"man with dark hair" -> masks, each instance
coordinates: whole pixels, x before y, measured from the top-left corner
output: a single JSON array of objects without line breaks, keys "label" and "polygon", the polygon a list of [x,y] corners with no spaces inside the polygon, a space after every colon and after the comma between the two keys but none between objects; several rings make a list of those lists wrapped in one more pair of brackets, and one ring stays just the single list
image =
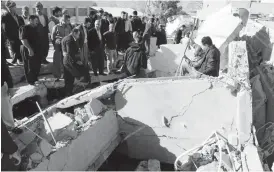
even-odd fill
[{"label": "man with dark hair", "polygon": [[63,60],[64,68],[64,72],[65,88],[67,96],[73,95],[72,94],[75,77],[81,81],[82,82],[89,84],[90,82],[90,78],[89,71],[84,67],[82,62],[80,59],[80,50],[77,42],[80,36],[80,32],[78,28],[74,28],[70,34],[62,39],[61,46],[62,44],[62,50],[64,58]]},{"label": "man with dark hair", "polygon": [[186,26],[184,25],[182,25],[182,28],[181,26],[177,32],[176,31],[175,39],[174,40],[175,44],[180,44],[181,40],[185,35]]},{"label": "man with dark hair", "polygon": [[105,58],[104,47],[103,43],[104,43],[103,39],[103,35],[100,30],[100,20],[96,20],[95,23],[95,28],[92,28],[88,33],[88,47],[90,52],[90,56],[91,58],[93,71],[95,76],[99,76],[98,75],[97,71],[99,70],[99,74],[102,75],[107,75],[105,74],[104,73],[104,62]]},{"label": "man with dark hair", "polygon": [[125,42],[126,40],[124,39],[125,35],[125,24],[126,16],[126,12],[122,11],[121,13],[121,17],[119,17],[116,23],[115,27],[115,31],[117,40],[116,39],[117,43],[117,50],[120,51],[125,51],[125,46],[124,48]]},{"label": "man with dark hair", "polygon": [[52,11],[52,15],[49,20],[50,21],[49,24],[49,30],[51,35],[52,35],[52,31],[54,26],[60,23],[60,22],[59,20],[62,15],[62,9],[58,7],[54,7]]},{"label": "man with dark hair", "polygon": [[10,47],[11,51],[11,57],[13,58],[12,63],[13,64],[17,63],[17,59],[19,62],[20,65],[23,62],[22,59],[20,52],[21,41],[20,43],[18,32],[20,27],[24,25],[24,23],[22,23],[22,20],[20,20],[18,15],[16,13],[16,3],[12,1],[8,0],[9,1],[6,1],[5,5],[7,9],[7,14],[6,12],[3,16],[2,14],[2,27],[3,31],[9,42]]},{"label": "man with dark hair", "polygon": [[147,55],[149,55],[150,51],[150,39],[152,35],[156,35],[156,28],[154,26],[154,17],[153,19],[152,17],[146,25],[145,32],[144,30],[143,37],[143,42],[145,46]]},{"label": "man with dark hair", "polygon": [[104,12],[101,20],[101,26],[100,30],[102,34],[103,34],[109,30],[109,23],[107,19],[108,15],[107,12]]},{"label": "man with dark hair", "polygon": [[36,8],[36,13],[38,17],[39,21],[38,28],[38,32],[40,35],[41,48],[42,62],[43,64],[47,64],[49,63],[46,59],[48,55],[49,47],[49,27],[48,25],[49,21],[47,15],[46,16],[43,12],[43,4],[42,6],[41,2],[37,2],[35,6]]},{"label": "man with dark hair", "polygon": [[128,77],[129,76],[136,75],[136,77],[145,77],[144,75],[145,71],[143,70],[147,68],[147,57],[145,53],[145,50],[141,44],[141,36],[137,31],[133,32],[133,36],[134,42],[130,44],[132,45],[126,50],[124,57],[124,64],[122,68],[122,72],[126,73]]},{"label": "man with dark hair", "polygon": [[140,33],[142,30],[142,21],[138,16],[138,15],[137,11],[133,11],[133,17],[131,22],[132,24],[132,30],[133,32],[138,31]]},{"label": "man with dark hair", "polygon": [[62,78],[63,70],[63,58],[62,54],[61,41],[64,37],[69,35],[73,29],[70,23],[70,16],[68,15],[63,15],[59,24],[55,25],[53,28],[51,36],[53,47],[54,45],[53,63],[53,71],[52,71],[55,78],[58,80],[61,78]]},{"label": "man with dark hair", "polygon": [[198,71],[206,75],[217,77],[219,76],[220,60],[220,52],[213,44],[211,38],[208,36],[204,37],[203,36],[202,40],[201,40],[204,53],[204,59],[199,70]]},{"label": "man with dark hair", "polygon": [[142,36],[145,30],[147,21],[146,22],[146,17],[144,17],[146,16],[142,17],[141,21],[142,21],[141,34]]},{"label": "man with dark hair", "polygon": [[83,63],[86,68],[89,69],[89,58],[88,41],[88,28],[90,27],[91,23],[91,19],[89,18],[85,18],[84,21],[85,22],[77,27],[80,31],[79,45],[81,53],[81,56],[80,56]]},{"label": "man with dark hair", "polygon": [[23,45],[21,47],[21,54],[23,58],[24,62],[24,68],[27,82],[31,85],[34,85],[37,80],[38,82],[38,78],[40,70],[42,57],[41,52],[41,41],[40,36],[37,30],[37,28],[39,24],[39,18],[35,15],[31,15],[29,18],[29,24],[24,26],[20,28],[19,33],[20,39]]},{"label": "man with dark hair", "polygon": [[96,20],[97,20],[98,17],[97,16],[95,11],[93,10],[91,10],[89,14],[89,17],[91,21],[91,25],[89,29],[94,28],[95,24],[94,26]]},{"label": "man with dark hair", "polygon": [[159,29],[156,33],[157,37],[156,45],[157,45],[159,49],[160,47],[160,45],[165,44],[167,44],[167,39],[166,35],[165,26],[161,24],[159,24]]},{"label": "man with dark hair", "polygon": [[108,20],[109,24],[115,24],[114,19],[112,15],[113,14],[109,14],[108,16]]},{"label": "man with dark hair", "polygon": [[98,18],[97,19],[101,20],[103,16],[104,12],[104,11],[101,7],[98,12]]}]

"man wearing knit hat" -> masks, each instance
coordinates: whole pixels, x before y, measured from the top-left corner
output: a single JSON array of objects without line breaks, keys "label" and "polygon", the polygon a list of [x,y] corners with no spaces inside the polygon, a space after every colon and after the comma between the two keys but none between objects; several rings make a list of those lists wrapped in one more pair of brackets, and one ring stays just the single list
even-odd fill
[{"label": "man wearing knit hat", "polygon": [[48,55],[49,47],[49,28],[48,26],[49,22],[48,17],[44,14],[43,13],[43,4],[42,6],[41,2],[37,2],[35,6],[36,8],[36,15],[37,15],[39,19],[38,32],[41,38],[41,46],[42,64],[47,64],[49,63],[46,59]]},{"label": "man wearing knit hat", "polygon": [[3,15],[2,18],[2,25],[3,31],[8,40],[10,44],[11,52],[11,57],[13,58],[12,62],[13,64],[17,63],[17,60],[19,60],[19,63],[22,63],[22,58],[20,54],[20,49],[21,43],[19,39],[19,28],[25,24],[20,21],[22,20],[19,20],[19,16],[16,13],[16,3],[12,1],[8,0],[5,4],[6,7],[8,12]]}]

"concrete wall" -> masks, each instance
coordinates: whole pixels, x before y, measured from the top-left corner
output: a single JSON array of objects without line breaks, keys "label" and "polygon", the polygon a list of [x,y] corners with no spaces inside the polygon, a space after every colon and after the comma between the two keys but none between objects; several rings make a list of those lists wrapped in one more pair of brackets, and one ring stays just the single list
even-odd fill
[{"label": "concrete wall", "polygon": [[[205,79],[186,79],[171,80],[158,78],[151,81],[144,81],[138,80],[121,84],[118,88],[119,90],[115,96],[116,109],[118,113],[125,120],[120,120],[120,131],[129,134],[142,127],[146,127],[131,137],[122,145],[120,150],[133,158],[144,159],[156,158],[162,162],[173,163],[176,157],[183,152],[202,142],[207,137],[215,130],[217,130],[226,134],[235,129],[235,119],[238,112],[237,97],[231,94],[230,90],[226,87],[227,85],[214,79],[207,78]],[[164,123],[164,117],[166,118],[169,128]]]}]

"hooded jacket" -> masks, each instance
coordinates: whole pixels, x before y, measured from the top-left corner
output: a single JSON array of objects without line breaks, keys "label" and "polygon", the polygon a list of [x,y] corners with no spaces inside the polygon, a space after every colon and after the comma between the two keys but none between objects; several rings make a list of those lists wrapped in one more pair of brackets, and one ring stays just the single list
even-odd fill
[{"label": "hooded jacket", "polygon": [[145,69],[147,68],[147,58],[145,53],[145,49],[140,45],[142,44],[135,43],[131,43],[131,45],[126,51],[124,58],[124,64],[123,69],[122,71],[126,73],[126,74],[130,76],[136,74],[137,76],[140,72],[141,67]]}]

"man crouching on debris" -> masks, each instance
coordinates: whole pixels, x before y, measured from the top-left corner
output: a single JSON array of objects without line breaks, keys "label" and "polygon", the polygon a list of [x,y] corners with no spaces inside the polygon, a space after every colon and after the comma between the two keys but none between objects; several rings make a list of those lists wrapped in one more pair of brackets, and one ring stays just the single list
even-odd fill
[{"label": "man crouching on debris", "polygon": [[80,58],[80,49],[78,45],[77,40],[79,39],[80,33],[79,29],[75,28],[71,31],[73,32],[67,36],[63,38],[62,43],[61,41],[63,55],[64,57],[63,61],[64,67],[64,73],[65,87],[67,96],[73,95],[72,94],[73,86],[75,78],[75,77],[80,80],[79,81],[83,83],[90,84],[90,77],[88,69],[84,66]]},{"label": "man crouching on debris", "polygon": [[214,46],[210,37],[206,36],[207,37],[203,37],[202,40],[201,40],[204,53],[204,59],[201,64],[200,69],[199,67],[198,71],[206,75],[217,77],[219,76],[220,60],[220,51]]},{"label": "man crouching on debris", "polygon": [[141,42],[141,35],[136,31],[134,32],[133,33],[133,37],[134,41],[126,51],[124,57],[124,64],[122,68],[122,72],[126,73],[127,76],[131,76],[136,75],[136,77],[140,78],[145,77],[145,70],[147,67],[147,58],[143,44]]}]

